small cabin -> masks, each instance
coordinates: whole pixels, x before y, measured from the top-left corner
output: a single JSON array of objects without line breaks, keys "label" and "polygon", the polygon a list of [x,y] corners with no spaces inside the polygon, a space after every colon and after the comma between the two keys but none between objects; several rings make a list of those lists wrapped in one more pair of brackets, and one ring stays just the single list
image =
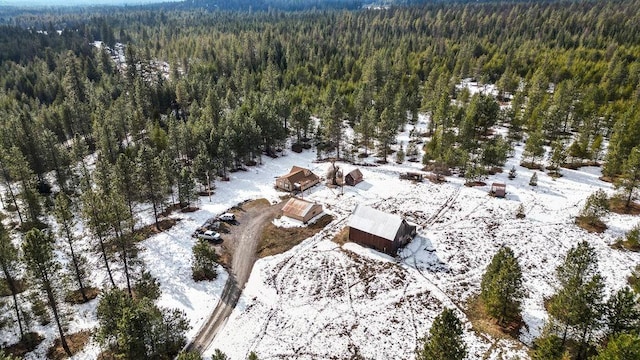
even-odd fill
[{"label": "small cabin", "polygon": [[358,169],[355,169],[345,175],[344,179],[344,183],[351,186],[354,186],[363,181],[363,176],[362,172]]},{"label": "small cabin", "polygon": [[321,204],[314,203],[297,198],[290,198],[284,206],[282,210],[282,215],[302,222],[306,224],[310,220],[317,216],[323,212],[323,208]]},{"label": "small cabin", "polygon": [[289,173],[285,175],[278,177],[275,184],[276,188],[286,191],[290,192],[299,191],[303,191],[319,183],[320,179],[319,177],[309,170],[301,167],[293,166]]},{"label": "small cabin", "polygon": [[503,183],[492,183],[491,187],[490,194],[491,195],[495,197],[504,198],[506,195],[506,185]]}]

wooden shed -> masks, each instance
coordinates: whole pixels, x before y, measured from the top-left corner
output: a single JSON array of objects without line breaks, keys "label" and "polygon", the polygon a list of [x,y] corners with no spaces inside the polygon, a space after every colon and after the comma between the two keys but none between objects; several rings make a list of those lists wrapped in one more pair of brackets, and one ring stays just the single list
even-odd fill
[{"label": "wooden shed", "polygon": [[313,203],[297,198],[291,198],[284,206],[282,210],[282,215],[302,222],[306,223],[313,218],[323,212],[323,208],[321,204]]},{"label": "wooden shed", "polygon": [[394,256],[399,248],[406,245],[416,234],[416,226],[408,224],[404,219],[397,215],[390,214],[362,205],[358,205],[355,209],[349,222],[349,241],[371,247],[377,250]]},{"label": "wooden shed", "polygon": [[363,181],[363,175],[359,169],[355,169],[350,172],[344,176],[344,183],[351,186],[354,186]]},{"label": "wooden shed", "polygon": [[275,186],[280,189],[291,192],[296,191],[303,191],[315,185],[320,181],[319,177],[309,170],[304,168],[293,166],[291,170],[288,174],[281,176],[277,178]]},{"label": "wooden shed", "polygon": [[506,195],[506,185],[503,183],[492,183],[491,187],[490,194],[495,197],[504,198]]}]

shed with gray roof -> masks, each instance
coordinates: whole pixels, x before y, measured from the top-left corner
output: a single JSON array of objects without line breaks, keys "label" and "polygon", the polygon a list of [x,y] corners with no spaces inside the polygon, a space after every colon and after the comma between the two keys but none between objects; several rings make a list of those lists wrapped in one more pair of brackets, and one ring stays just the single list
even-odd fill
[{"label": "shed with gray roof", "polygon": [[416,233],[416,226],[410,225],[403,219],[400,216],[383,212],[364,205],[357,205],[348,224],[349,228],[349,241],[368,246],[391,255],[395,255],[398,249],[408,243]]}]

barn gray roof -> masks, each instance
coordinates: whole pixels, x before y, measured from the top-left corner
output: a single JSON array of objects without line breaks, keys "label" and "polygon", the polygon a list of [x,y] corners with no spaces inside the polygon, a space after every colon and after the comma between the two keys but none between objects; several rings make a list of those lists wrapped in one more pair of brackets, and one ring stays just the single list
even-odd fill
[{"label": "barn gray roof", "polygon": [[402,217],[395,215],[386,213],[361,204],[356,206],[348,225],[348,226],[377,236],[388,240],[393,241],[402,223]]}]

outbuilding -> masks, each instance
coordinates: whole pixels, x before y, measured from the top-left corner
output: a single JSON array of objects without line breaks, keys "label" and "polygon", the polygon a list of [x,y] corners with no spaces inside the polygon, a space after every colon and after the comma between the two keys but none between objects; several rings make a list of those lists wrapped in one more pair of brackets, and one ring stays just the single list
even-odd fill
[{"label": "outbuilding", "polygon": [[357,205],[348,224],[349,230],[349,241],[371,247],[377,250],[394,256],[399,248],[406,245],[416,235],[416,226],[411,225],[399,216],[383,212],[364,205]]},{"label": "outbuilding", "polygon": [[363,181],[363,176],[362,172],[358,169],[355,169],[350,172],[344,176],[344,180],[345,184],[352,186],[354,186]]},{"label": "outbuilding", "polygon": [[276,188],[287,191],[291,192],[298,191],[303,191],[319,183],[320,180],[319,177],[309,170],[301,167],[293,166],[291,170],[288,174],[278,177],[275,184]]},{"label": "outbuilding", "polygon": [[506,195],[506,184],[502,183],[493,183],[491,186],[490,194],[495,197],[504,198]]},{"label": "outbuilding", "polygon": [[284,206],[282,210],[282,215],[302,222],[306,223],[310,220],[323,212],[323,208],[321,204],[314,203],[297,198],[290,198]]}]

